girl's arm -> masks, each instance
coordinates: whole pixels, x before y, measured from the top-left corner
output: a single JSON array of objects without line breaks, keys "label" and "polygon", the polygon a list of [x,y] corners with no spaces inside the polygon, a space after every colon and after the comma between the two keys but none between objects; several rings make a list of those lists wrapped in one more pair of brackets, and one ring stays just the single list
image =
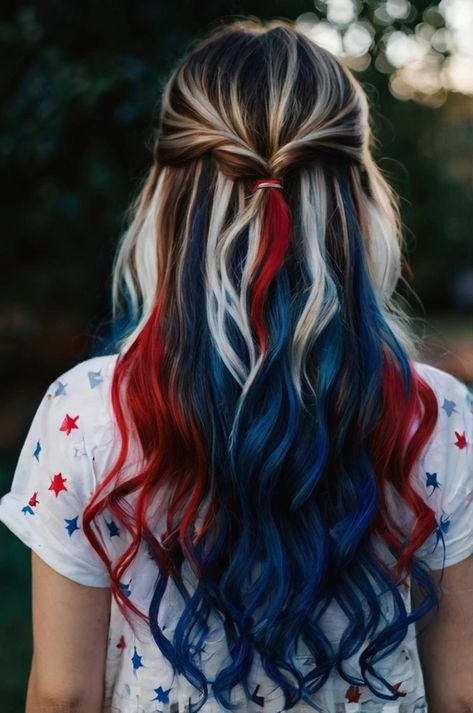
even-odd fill
[{"label": "girl's arm", "polygon": [[[440,609],[424,632],[419,634],[418,643],[425,684],[429,713],[463,713],[473,711],[473,554],[465,559],[445,568],[442,582],[439,584],[440,570],[432,571],[431,576],[432,580],[440,589]],[[418,622],[418,631],[424,626],[432,614],[429,614]],[[413,601],[416,602],[416,592],[413,586]]]},{"label": "girl's arm", "polygon": [[109,587],[91,587],[79,584],[58,573],[32,552],[32,596],[33,642],[34,651],[28,687],[25,713],[102,713],[103,706],[105,669],[111,598]]}]

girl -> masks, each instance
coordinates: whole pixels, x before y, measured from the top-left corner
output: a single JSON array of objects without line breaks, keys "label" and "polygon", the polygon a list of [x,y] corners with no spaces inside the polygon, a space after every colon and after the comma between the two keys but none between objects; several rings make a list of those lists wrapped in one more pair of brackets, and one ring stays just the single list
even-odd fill
[{"label": "girl", "polygon": [[11,488],[0,503],[0,519],[32,549],[34,651],[25,710],[131,713],[245,711],[410,712],[457,713],[473,707],[473,557],[472,401],[465,383],[418,359],[413,337],[393,294],[400,276],[402,242],[396,200],[372,158],[367,99],[352,75],[331,55],[285,21],[243,21],[224,26],[191,51],[174,72],[165,89],[151,168],[136,201],[114,265],[113,295],[117,330],[109,350],[73,366],[47,387],[21,452]]}]

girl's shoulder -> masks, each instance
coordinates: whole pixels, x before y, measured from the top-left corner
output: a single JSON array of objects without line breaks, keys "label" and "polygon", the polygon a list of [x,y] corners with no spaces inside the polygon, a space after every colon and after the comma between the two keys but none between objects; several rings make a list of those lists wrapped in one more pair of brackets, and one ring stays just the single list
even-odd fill
[{"label": "girl's shoulder", "polygon": [[[46,389],[37,407],[20,451],[9,491],[0,498],[0,520],[21,540],[57,571],[75,581],[90,586],[110,586],[109,574],[104,563],[85,536],[82,517],[85,507],[105,474],[112,465],[116,453],[117,431],[113,420],[110,398],[110,387],[116,355],[90,357],[61,373]],[[120,537],[120,529],[112,519],[102,518],[99,523],[99,531],[104,544]]]},{"label": "girl's shoulder", "polygon": [[473,392],[464,381],[445,371],[428,363],[415,361],[414,365],[417,372],[432,389],[437,399],[438,411],[437,422],[433,432],[433,437],[442,438],[447,433],[449,439],[452,433],[459,432],[460,436],[455,444],[459,450],[463,450],[473,443]]},{"label": "girl's shoulder", "polygon": [[94,356],[78,362],[68,369],[59,374],[49,385],[47,391],[47,397],[63,411],[70,406],[81,412],[83,424],[86,420],[85,415],[97,424],[104,425],[113,421],[113,412],[111,406],[110,389],[115,366],[119,354],[104,355]]},{"label": "girl's shoulder", "polygon": [[450,373],[440,368],[426,362],[418,361],[414,361],[413,363],[419,375],[423,377],[436,392],[441,392],[447,390],[451,390],[463,393],[468,393],[469,389],[464,381]]}]

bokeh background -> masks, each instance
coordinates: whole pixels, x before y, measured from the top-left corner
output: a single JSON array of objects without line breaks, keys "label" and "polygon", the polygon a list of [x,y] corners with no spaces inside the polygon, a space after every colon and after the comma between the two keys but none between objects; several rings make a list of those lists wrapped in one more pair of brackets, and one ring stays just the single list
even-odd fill
[{"label": "bokeh background", "polygon": [[[353,70],[370,97],[379,164],[400,195],[411,286],[400,290],[416,325],[425,360],[452,373],[473,387],[473,251],[472,231],[473,3],[469,0],[369,0],[245,0],[241,2],[167,0],[84,0],[68,2],[46,1],[5,3],[0,25],[1,60],[0,151],[3,206],[2,217],[0,304],[0,357],[2,384],[0,407],[0,495],[9,489],[16,459],[34,411],[48,384],[67,368],[88,357],[106,335],[110,316],[110,268],[126,209],[151,161],[150,138],[155,124],[163,82],[184,51],[219,21],[237,15],[296,18],[305,32],[339,56]],[[0,524],[0,697],[2,713],[22,713],[31,653],[29,550]]]}]

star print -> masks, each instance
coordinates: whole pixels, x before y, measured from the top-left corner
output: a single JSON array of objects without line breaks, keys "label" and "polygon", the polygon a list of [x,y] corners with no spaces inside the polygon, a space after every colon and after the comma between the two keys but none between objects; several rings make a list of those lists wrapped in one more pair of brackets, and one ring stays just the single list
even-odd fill
[{"label": "star print", "polygon": [[122,651],[125,648],[126,644],[123,634],[120,637],[118,644],[117,643],[116,648],[118,648]]},{"label": "star print", "polygon": [[205,644],[199,647],[194,645],[189,645],[189,649],[188,650],[193,654],[191,655],[195,655],[206,651]]},{"label": "star print", "polygon": [[42,449],[41,446],[40,442],[38,439],[33,455],[37,460],[39,463],[39,455]]},{"label": "star print", "polygon": [[59,382],[58,380],[56,390],[53,397],[57,397],[61,395],[66,395],[66,388],[67,384],[63,384],[60,380]]},{"label": "star print", "polygon": [[449,516],[444,513],[440,516],[440,521],[438,521],[438,526],[435,532],[437,536],[435,545],[433,550],[435,550],[437,546],[440,539],[442,539],[444,533],[448,532],[450,524]]},{"label": "star print", "polygon": [[398,694],[402,697],[407,695],[407,693],[403,691],[400,691],[400,687],[402,683],[403,682],[399,682],[395,684],[392,686],[398,690]]},{"label": "star print", "polygon": [[64,518],[65,522],[67,523],[66,526],[69,536],[71,536],[73,532],[79,529],[80,529],[77,524],[77,521],[79,516],[76,516],[75,518],[69,519]]},{"label": "star print", "polygon": [[454,445],[458,447],[460,449],[462,449],[466,447],[467,443],[465,432],[461,433],[455,431],[455,435],[457,439],[457,440]]},{"label": "star print", "polygon": [[128,584],[127,584],[120,582],[119,581],[119,586],[126,597],[129,597],[131,594],[130,586],[131,580],[131,578]]},{"label": "star print", "polygon": [[251,700],[259,706],[264,708],[264,697],[258,695],[258,691],[260,687],[259,683],[255,689],[251,696]]},{"label": "star print", "polygon": [[449,516],[445,516],[445,520],[443,520],[444,514],[442,514],[440,520],[439,524],[439,528],[444,532],[447,532],[449,528],[450,524]]},{"label": "star print", "polygon": [[120,536],[120,531],[118,527],[115,522],[112,519],[110,523],[106,521],[105,521],[108,528],[110,537],[116,536]]},{"label": "star print", "polygon": [[70,435],[71,431],[79,428],[76,423],[79,416],[71,417],[67,413],[59,429],[61,431],[65,431],[66,435]]},{"label": "star print", "polygon": [[37,497],[38,491],[35,491],[28,501],[28,504],[33,507],[37,505],[39,502],[37,499]]},{"label": "star print", "polygon": [[64,484],[67,479],[62,477],[62,473],[59,473],[54,475],[51,479],[51,484],[48,489],[54,491],[56,498],[62,490],[68,491]]},{"label": "star print", "polygon": [[22,508],[22,512],[26,515],[27,513],[33,515],[35,514],[32,508],[28,505],[27,505]]},{"label": "star print", "polygon": [[164,690],[160,685],[158,688],[152,689],[156,692],[156,697],[151,700],[156,700],[165,704],[169,703],[169,693],[172,689],[170,688],[166,690]]},{"label": "star print", "polygon": [[88,376],[91,390],[92,389],[94,388],[98,385],[103,382],[103,378],[101,375],[101,370],[97,371],[98,372],[90,371],[88,372]]},{"label": "star print", "polygon": [[137,650],[135,645],[134,650],[134,654],[132,658],[131,659],[133,666],[134,672],[136,675],[136,670],[140,668],[140,667],[144,667],[142,663],[141,664],[142,656],[138,655]]},{"label": "star print", "polygon": [[450,417],[452,413],[453,412],[457,412],[455,406],[456,408],[456,402],[449,400],[444,397],[443,405],[440,407],[446,411],[448,417]]},{"label": "star print", "polygon": [[74,447],[74,457],[79,457],[87,455],[87,453],[86,449],[82,446],[80,447]]},{"label": "star print", "polygon": [[440,484],[438,482],[437,477],[437,473],[430,473],[426,472],[426,487],[431,487],[433,488],[432,493],[436,488],[440,488]]},{"label": "star print", "polygon": [[358,686],[355,686],[351,685],[347,690],[345,694],[345,697],[349,703],[352,702],[359,702],[360,696],[361,698],[361,693]]}]

